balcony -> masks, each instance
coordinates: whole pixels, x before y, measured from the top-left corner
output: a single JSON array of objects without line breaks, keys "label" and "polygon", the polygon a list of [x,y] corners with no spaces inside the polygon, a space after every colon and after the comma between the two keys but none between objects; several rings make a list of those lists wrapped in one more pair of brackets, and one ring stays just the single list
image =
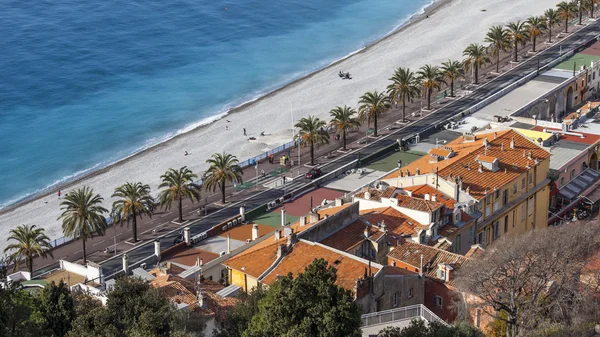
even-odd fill
[{"label": "balcony", "polygon": [[388,326],[404,327],[408,326],[413,319],[420,319],[429,322],[438,322],[447,326],[447,323],[441,319],[422,304],[415,305],[367,314],[361,316],[362,323],[363,337],[375,336],[382,329]]}]

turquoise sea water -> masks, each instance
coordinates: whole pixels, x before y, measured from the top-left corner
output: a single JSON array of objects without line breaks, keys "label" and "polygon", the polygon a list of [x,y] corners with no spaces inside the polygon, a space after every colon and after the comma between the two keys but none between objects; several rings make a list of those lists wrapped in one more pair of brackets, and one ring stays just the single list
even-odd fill
[{"label": "turquoise sea water", "polygon": [[0,12],[0,133],[0,205],[5,205],[46,190],[68,180],[172,137],[233,107],[322,67],[384,36],[428,4],[430,0],[243,0],[191,1],[187,0],[83,1],[68,0],[34,1],[4,0]]}]

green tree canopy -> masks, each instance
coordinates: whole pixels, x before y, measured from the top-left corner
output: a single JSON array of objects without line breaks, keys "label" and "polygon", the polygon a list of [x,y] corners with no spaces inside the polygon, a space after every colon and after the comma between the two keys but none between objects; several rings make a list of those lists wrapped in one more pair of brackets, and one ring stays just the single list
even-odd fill
[{"label": "green tree canopy", "polygon": [[263,299],[259,301],[258,312],[252,319],[248,327],[242,336],[247,337],[281,336],[292,337],[346,337],[361,336],[360,323],[361,308],[354,301],[353,293],[336,285],[336,268],[327,265],[327,261],[318,258],[301,273],[294,278],[292,274],[282,277],[271,286]]},{"label": "green tree canopy", "polygon": [[239,298],[241,300],[228,314],[220,329],[213,332],[213,337],[241,337],[248,326],[253,316],[258,313],[258,302],[265,297],[265,292],[260,288],[253,288],[250,293],[241,293]]},{"label": "green tree canopy", "polygon": [[68,286],[61,280],[58,285],[53,282],[44,288],[39,297],[39,302],[38,311],[42,322],[42,326],[45,330],[50,331],[52,336],[61,337],[66,335],[71,328],[71,324],[75,317],[75,305]]},{"label": "green tree canopy", "polygon": [[448,326],[435,322],[427,323],[422,320],[413,320],[408,327],[401,328],[397,327],[387,327],[381,330],[377,335],[377,337],[484,337],[484,334],[476,328],[466,323],[459,323],[455,325]]},{"label": "green tree canopy", "polygon": [[38,228],[34,225],[20,225],[15,229],[11,229],[9,239],[17,242],[9,244],[4,250],[5,253],[11,253],[8,256],[8,262],[14,265],[13,272],[18,269],[23,258],[25,259],[26,265],[30,274],[33,274],[33,257],[38,256],[45,258],[49,256],[53,257],[51,250],[52,248],[50,241],[43,228]]}]

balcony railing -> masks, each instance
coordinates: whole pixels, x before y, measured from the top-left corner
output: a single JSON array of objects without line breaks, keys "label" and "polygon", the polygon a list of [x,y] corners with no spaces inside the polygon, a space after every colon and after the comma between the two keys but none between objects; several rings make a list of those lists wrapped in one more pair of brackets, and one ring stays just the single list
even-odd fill
[{"label": "balcony railing", "polygon": [[362,328],[376,325],[392,323],[416,319],[422,319],[431,322],[437,322],[446,325],[448,324],[423,305],[421,304],[410,306],[367,314],[361,316],[362,324]]}]

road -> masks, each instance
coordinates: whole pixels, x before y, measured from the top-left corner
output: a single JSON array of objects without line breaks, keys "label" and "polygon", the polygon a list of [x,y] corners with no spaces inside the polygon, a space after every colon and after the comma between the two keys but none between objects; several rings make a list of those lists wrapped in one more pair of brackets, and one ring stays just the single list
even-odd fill
[{"label": "road", "polygon": [[[431,114],[425,117],[396,130],[361,149],[320,167],[324,174],[337,170],[359,158],[363,158],[395,143],[397,139],[408,138],[427,130],[451,118],[522,79],[537,70],[538,64],[542,68],[560,56],[561,51],[566,52],[581,45],[591,38],[600,34],[600,22],[594,22],[585,27],[551,47],[521,63],[510,71],[477,88],[468,96],[448,104]],[[192,236],[201,233],[239,213],[239,206],[243,203],[248,211],[282,196],[284,192],[280,187],[264,191],[261,191],[245,200],[232,205],[189,224]],[[149,241],[127,252],[131,265],[143,260],[154,253],[154,242]],[[104,275],[109,276],[121,270],[122,266],[121,253],[114,257],[101,263]],[[285,186],[285,191],[291,191],[305,187],[312,182],[300,177]],[[160,238],[162,250],[172,246],[175,239],[180,235],[177,230]]]}]

